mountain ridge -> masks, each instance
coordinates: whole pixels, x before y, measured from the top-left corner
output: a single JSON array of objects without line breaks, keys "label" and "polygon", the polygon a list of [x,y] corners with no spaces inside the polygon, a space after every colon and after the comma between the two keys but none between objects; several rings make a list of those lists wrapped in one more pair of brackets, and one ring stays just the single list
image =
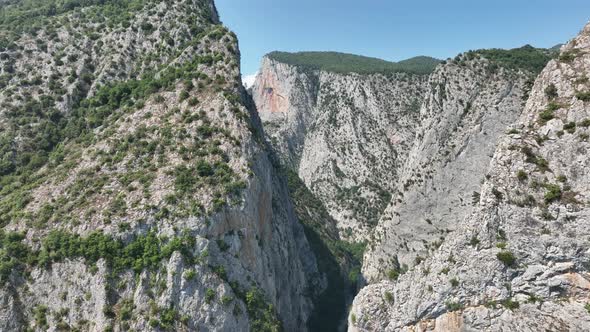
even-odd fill
[{"label": "mountain ridge", "polygon": [[292,53],[286,52],[274,51],[264,56],[277,61],[314,70],[321,70],[338,73],[349,73],[353,72],[361,74],[374,74],[378,73],[389,74],[403,72],[418,74],[426,74],[432,72],[437,64],[442,61],[431,57],[423,56],[418,56],[397,62],[393,62],[377,58],[346,53],[327,51],[305,51]]}]

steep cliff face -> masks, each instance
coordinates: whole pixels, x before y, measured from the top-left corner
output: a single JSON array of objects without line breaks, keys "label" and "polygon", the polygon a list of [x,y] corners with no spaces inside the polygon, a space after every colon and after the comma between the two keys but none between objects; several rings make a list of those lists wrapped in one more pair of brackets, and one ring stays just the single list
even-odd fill
[{"label": "steep cliff face", "polygon": [[438,67],[429,80],[429,89],[421,108],[421,123],[405,164],[401,169],[393,199],[379,222],[366,252],[363,272],[367,281],[375,281],[387,274],[396,274],[426,257],[439,246],[442,241],[473,208],[473,200],[477,199],[484,176],[499,138],[521,113],[526,99],[527,82],[532,74],[501,67],[475,53],[467,53]]},{"label": "steep cliff face", "polygon": [[354,241],[365,240],[388,203],[399,176],[398,171],[406,157],[420,119],[419,107],[426,89],[427,76],[407,73],[371,74],[339,73],[284,63],[274,58],[272,54],[263,59],[261,69],[252,88],[252,95],[270,140],[286,165],[295,170],[308,187],[323,203],[336,222],[342,238]]},{"label": "steep cliff face", "polygon": [[245,107],[246,96],[239,81],[239,54],[236,36],[219,24],[213,1],[92,1],[52,4],[41,1],[12,1],[4,8],[0,46],[2,104],[0,111],[1,138],[0,219],[0,331],[43,330],[117,331],[204,330],[244,331],[253,330],[303,330],[313,308],[312,298],[327,286],[289,200],[285,179],[279,179],[262,141],[256,111]]},{"label": "steep cliff face", "polygon": [[356,297],[349,319],[351,331],[496,331],[500,330],[521,331],[555,330],[580,331],[590,330],[589,304],[590,300],[588,227],[590,223],[588,207],[590,184],[587,174],[589,163],[587,156],[590,117],[588,76],[590,72],[590,25],[577,37],[562,48],[560,58],[550,62],[537,79],[521,116],[501,140],[490,163],[477,205],[433,255],[411,269],[394,282],[387,281],[368,286]]}]

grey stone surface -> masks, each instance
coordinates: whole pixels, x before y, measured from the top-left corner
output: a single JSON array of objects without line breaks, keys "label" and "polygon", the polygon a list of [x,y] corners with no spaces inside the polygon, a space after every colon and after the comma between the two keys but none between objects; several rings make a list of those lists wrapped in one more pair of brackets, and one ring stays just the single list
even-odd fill
[{"label": "grey stone surface", "polygon": [[[507,134],[502,137],[489,166],[479,202],[433,254],[394,281],[383,281],[366,286],[355,299],[349,318],[349,331],[590,331],[590,315],[586,307],[590,297],[590,276],[588,272],[589,224],[588,197],[590,181],[587,174],[589,160],[586,155],[588,127],[583,124],[590,114],[590,108],[577,93],[589,90],[586,78],[590,71],[590,25],[580,35],[562,48],[562,55],[573,55],[551,61],[537,79],[522,115],[513,127],[519,129],[519,134]],[[561,105],[554,113],[555,118],[546,123],[540,120],[539,115],[552,101]],[[556,85],[558,97],[551,101],[545,91],[550,84]],[[553,198],[547,184],[559,185],[559,197]],[[576,132],[561,131],[569,122],[577,122]],[[507,257],[510,252],[515,260],[513,264],[506,264],[498,258]],[[523,153],[523,147],[530,147],[529,153]],[[521,169],[527,177],[517,176]]]},{"label": "grey stone surface", "polygon": [[388,203],[399,177],[399,170],[405,161],[420,120],[419,108],[427,87],[427,75],[416,75],[401,73],[387,75],[377,74],[368,75],[336,73],[308,69],[279,62],[269,57],[265,57],[251,92],[269,139],[285,164],[295,170],[311,191],[323,202],[331,216],[336,220],[341,237],[353,241],[365,241]]},{"label": "grey stone surface", "polygon": [[460,59],[441,65],[430,77],[429,88],[421,110],[421,123],[416,133],[415,141],[401,170],[395,193],[372,236],[365,258],[363,272],[367,280],[374,281],[384,277],[387,270],[413,266],[416,261],[428,256],[441,242],[473,208],[473,194],[479,192],[498,140],[518,118],[524,108],[527,74],[494,66],[486,59],[466,59],[464,54]]}]

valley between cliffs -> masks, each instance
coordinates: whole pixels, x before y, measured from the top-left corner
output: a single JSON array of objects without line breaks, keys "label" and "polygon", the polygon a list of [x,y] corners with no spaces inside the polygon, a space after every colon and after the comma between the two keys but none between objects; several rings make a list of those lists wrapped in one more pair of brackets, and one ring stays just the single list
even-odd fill
[{"label": "valley between cliffs", "polygon": [[445,61],[422,56],[394,63],[360,56],[331,52],[270,53],[264,57],[253,85],[246,90],[241,81],[239,38],[222,24],[214,0],[87,0],[75,1],[1,0],[0,31],[0,331],[499,331],[590,331],[590,264],[588,150],[590,119],[590,24],[559,50],[531,47],[468,51]]},{"label": "valley between cliffs", "polygon": [[[587,165],[583,156],[587,142],[585,46],[588,28],[560,50],[536,49],[528,45],[516,50],[472,50],[432,66],[424,73],[398,67],[391,71],[366,72],[323,66],[331,57],[337,63],[347,56],[323,52],[271,53],[262,60],[262,66],[250,91],[269,140],[284,167],[292,170],[325,207],[342,240],[361,244],[364,250],[361,275],[356,284],[360,289],[348,317],[348,331],[453,331],[538,330],[547,325],[550,330],[588,330],[588,275],[585,259],[585,236],[573,231],[584,223],[585,187],[582,174]],[[567,228],[569,240],[561,239]]]}]

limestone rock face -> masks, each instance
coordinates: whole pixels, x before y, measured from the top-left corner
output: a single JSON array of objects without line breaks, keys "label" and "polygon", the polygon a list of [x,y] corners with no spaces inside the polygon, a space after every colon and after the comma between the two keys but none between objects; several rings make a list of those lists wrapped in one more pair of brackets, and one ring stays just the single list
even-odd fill
[{"label": "limestone rock face", "polygon": [[388,270],[411,266],[437,248],[441,242],[473,208],[474,194],[476,199],[498,140],[519,117],[524,106],[529,75],[493,65],[486,59],[469,59],[464,55],[458,59],[449,61],[438,68],[430,77],[428,91],[421,109],[421,122],[406,161],[401,170],[396,192],[379,223],[365,257],[363,271],[367,280],[374,281],[384,277]]},{"label": "limestone rock face", "polygon": [[0,26],[9,41],[1,44],[0,177],[0,331],[51,331],[75,329],[79,331],[255,331],[264,327],[294,331],[303,331],[313,309],[312,298],[325,287],[324,277],[318,272],[316,258],[295,215],[284,179],[279,178],[263,141],[258,115],[249,103],[239,79],[239,52],[236,36],[220,24],[213,1],[146,1],[88,2],[77,5],[49,4],[40,0],[33,18],[43,25],[29,31],[28,7],[12,0],[2,13],[16,13],[26,21]]},{"label": "limestone rock face", "polygon": [[590,223],[588,205],[590,182],[587,171],[590,165],[587,156],[590,116],[588,76],[590,72],[590,26],[586,26],[579,36],[563,47],[559,59],[550,62],[536,80],[521,116],[506,134],[502,136],[487,170],[478,202],[432,255],[411,268],[395,281],[383,281],[365,287],[355,299],[349,317],[349,331],[355,331],[584,331],[590,329],[590,316],[587,309],[590,298],[590,275],[588,270]]},{"label": "limestone rock face", "polygon": [[335,219],[341,236],[352,241],[361,241],[366,239],[389,201],[399,177],[398,171],[405,161],[420,119],[419,106],[426,90],[427,76],[401,73],[387,75],[377,74],[334,73],[322,70],[315,70],[280,62],[268,56],[263,59],[261,68],[251,91],[266,132],[284,164],[295,170],[311,191],[323,202],[331,216]]}]

